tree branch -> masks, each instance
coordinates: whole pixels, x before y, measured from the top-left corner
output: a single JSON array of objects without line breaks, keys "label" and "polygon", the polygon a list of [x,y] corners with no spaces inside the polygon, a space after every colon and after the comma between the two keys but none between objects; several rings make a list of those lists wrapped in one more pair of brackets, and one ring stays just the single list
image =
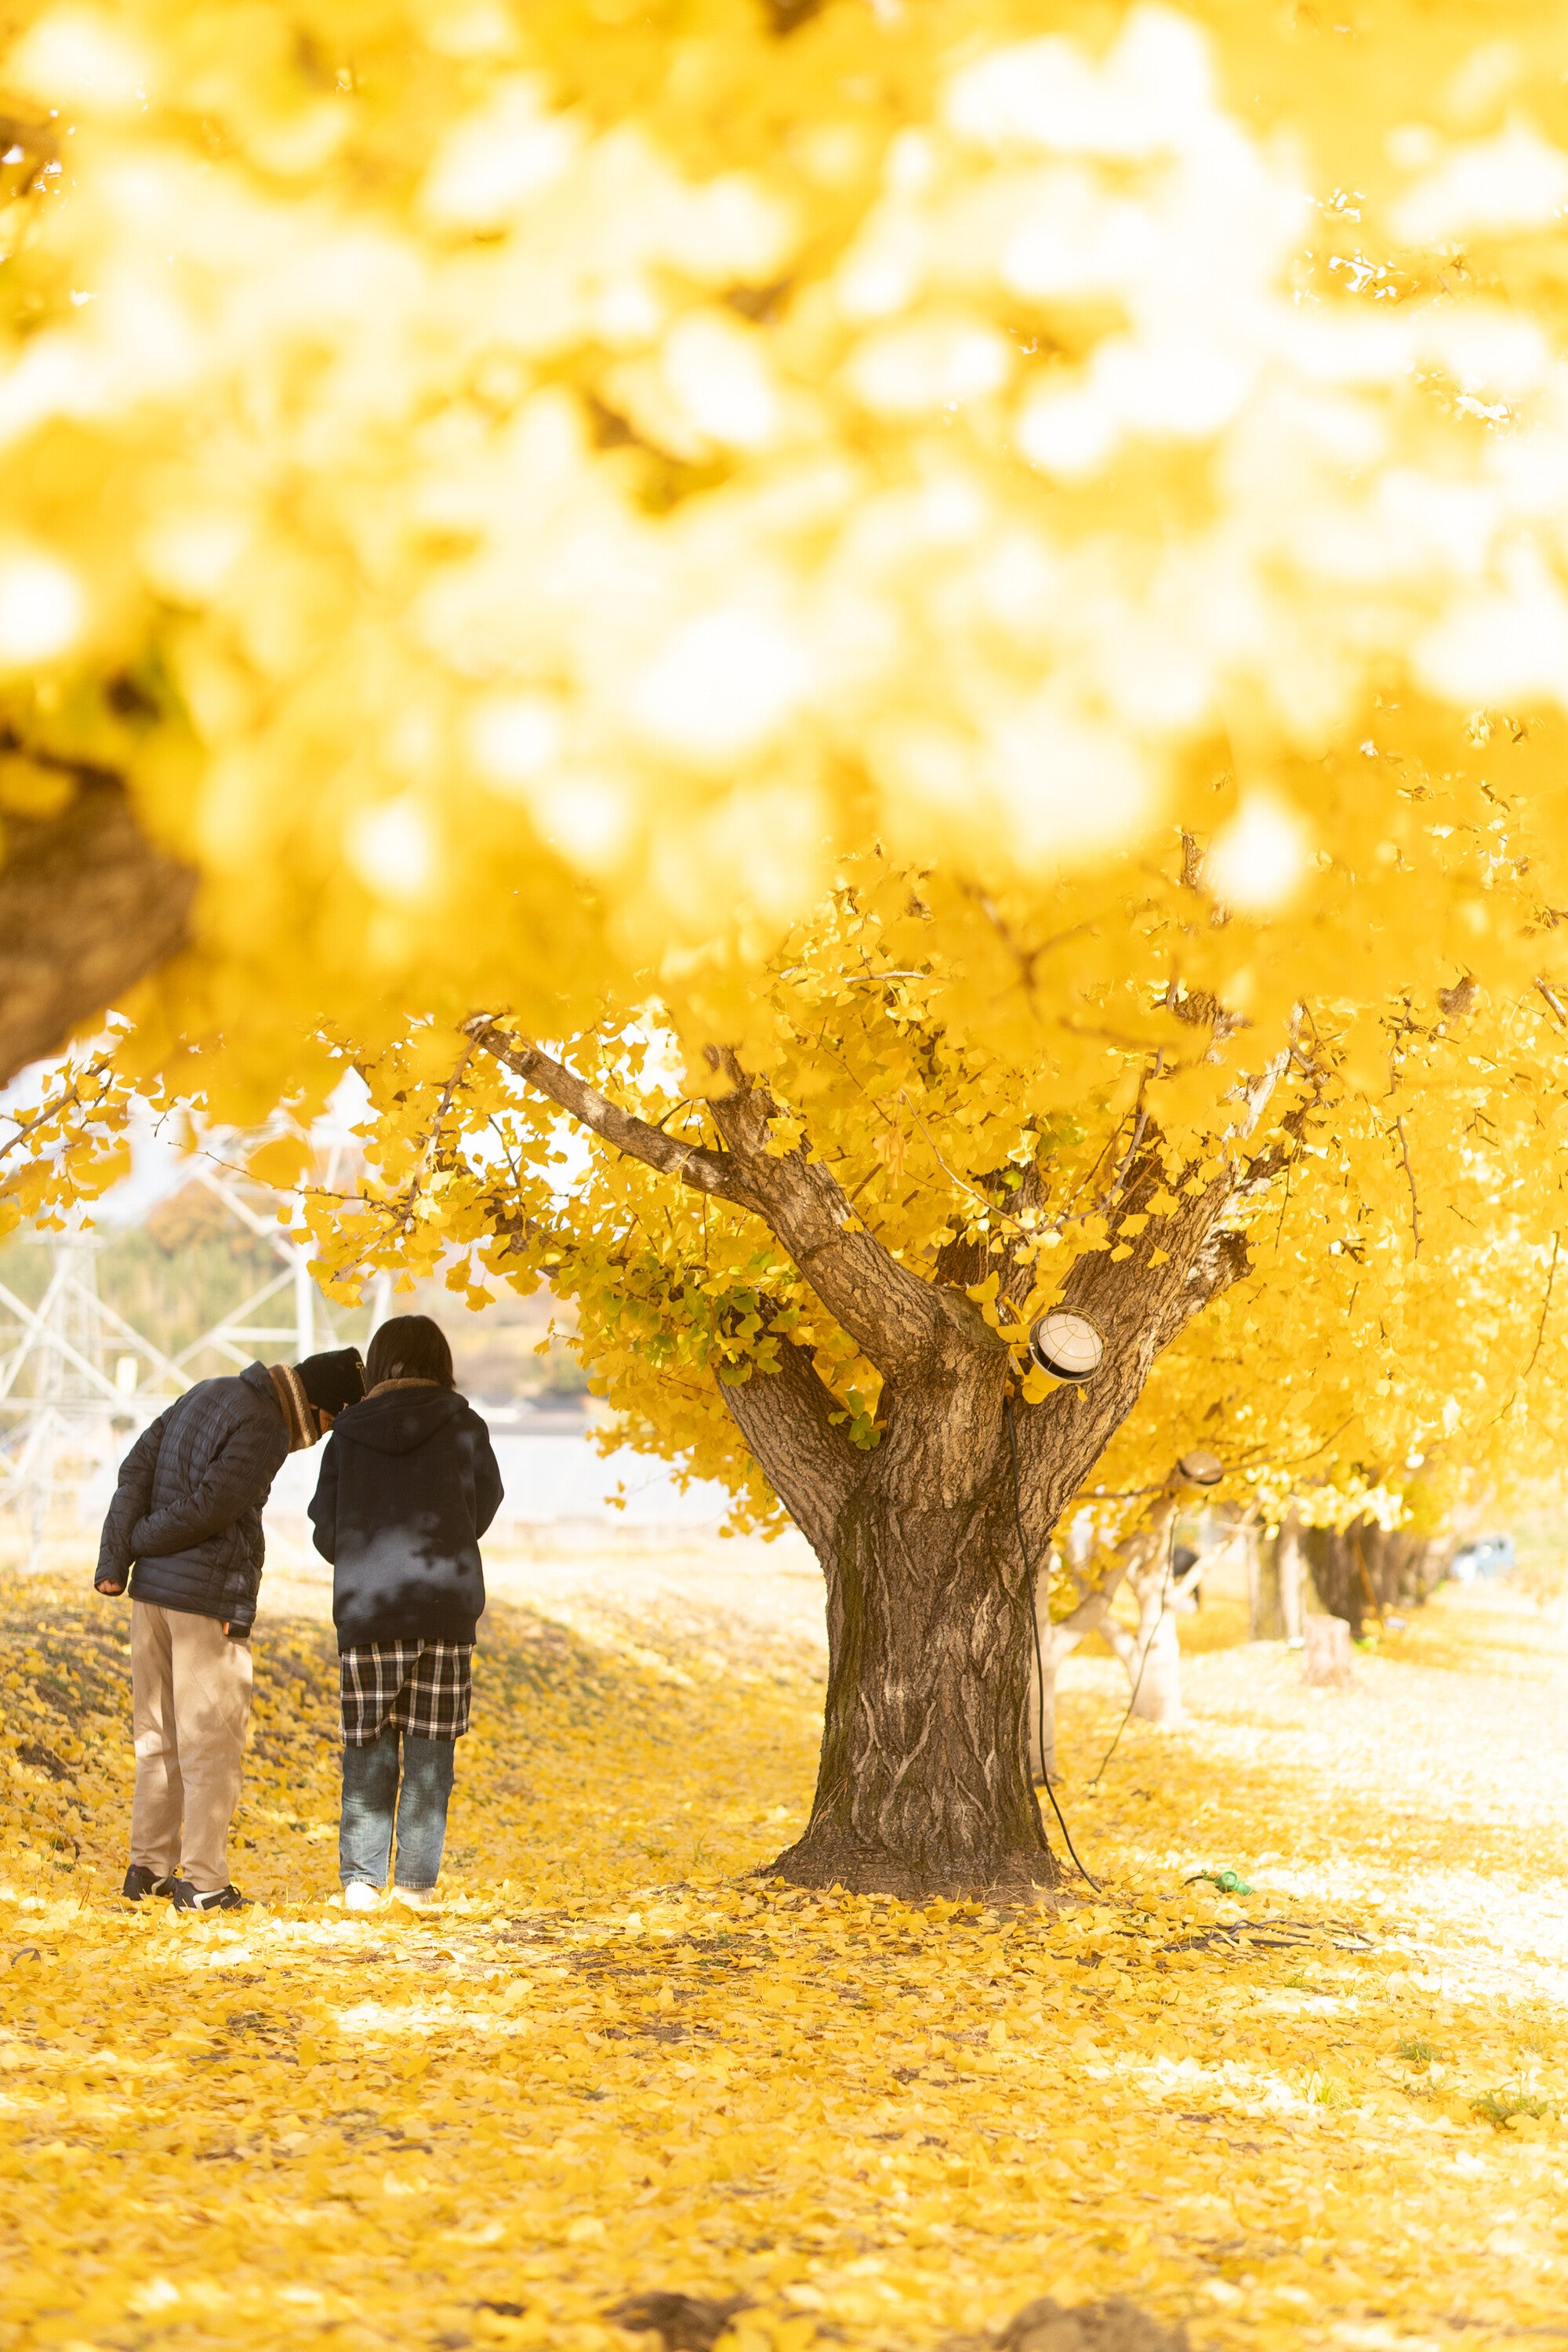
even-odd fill
[{"label": "tree branch", "polygon": [[687,1145],[616,1106],[531,1042],[507,1034],[489,1014],[476,1014],[463,1026],[473,1041],[615,1148],[710,1196],[729,1202],[762,1217],[830,1313],[889,1381],[914,1380],[998,1347],[966,1298],[932,1286],[900,1264],[865,1226],[831,1171],[803,1146],[780,1155],[769,1150],[773,1121],[781,1112],[771,1094],[750,1077],[729,1049],[707,1048],[710,1067],[728,1081],[729,1091],[710,1098],[709,1108],[727,1148],[723,1152]]},{"label": "tree branch", "polygon": [[831,1417],[840,1408],[815,1369],[809,1349],[781,1338],[776,1371],[754,1367],[745,1382],[720,1384],[722,1399],[742,1436],[794,1519],[823,1560],[832,1556],[840,1513],[868,1466],[870,1457],[856,1447]]},{"label": "tree branch", "polygon": [[[4,1122],[5,1131],[0,1144],[0,1164],[16,1152],[28,1158],[36,1149],[34,1139],[43,1135],[46,1147],[59,1135],[58,1124],[72,1108],[80,1107],[89,1117],[108,1089],[110,1063],[102,1056],[75,1072],[68,1086],[58,1093],[48,1097],[30,1114],[6,1113]],[[83,1088],[95,1082],[100,1089],[89,1103]]]},{"label": "tree branch", "polygon": [[745,1183],[737,1166],[724,1154],[687,1144],[608,1101],[602,1094],[526,1039],[508,1035],[489,1014],[476,1014],[461,1025],[473,1042],[619,1151],[710,1195],[763,1214],[763,1203]]},{"label": "tree branch", "polygon": [[866,1227],[831,1171],[804,1143],[779,1156],[769,1150],[773,1120],[781,1113],[771,1093],[750,1076],[730,1048],[706,1048],[710,1066],[729,1080],[730,1092],[710,1098],[710,1112],[766,1223],[830,1312],[888,1381],[914,1381],[998,1347],[966,1297],[932,1285],[900,1264]]},{"label": "tree branch", "polygon": [[1552,1238],[1552,1252],[1531,1355],[1521,1377],[1521,1381],[1528,1380],[1540,1356],[1550,1310],[1562,1237],[1561,1232],[1554,1232]]},{"label": "tree branch", "polygon": [[1131,1565],[1130,1559],[1113,1554],[1110,1565],[1100,1585],[1091,1585],[1079,1570],[1072,1570],[1074,1586],[1079,1596],[1072,1609],[1062,1618],[1053,1622],[1052,1633],[1071,1633],[1076,1643],[1100,1630]]},{"label": "tree branch", "polygon": [[[1227,1164],[1196,1194],[1183,1193],[1174,1213],[1150,1220],[1121,1259],[1103,1250],[1080,1255],[1063,1288],[1063,1307],[1088,1318],[1105,1342],[1101,1367],[1082,1389],[1058,1389],[1021,1417],[1019,1430],[1029,1517],[1036,1527],[1049,1530],[1078,1491],[1083,1470],[1097,1460],[1138,1399],[1153,1360],[1206,1306],[1249,1270],[1243,1235],[1220,1229],[1219,1219],[1251,1171]],[[1147,1202],[1165,1183],[1157,1132],[1152,1127],[1126,1182],[1122,1214],[1147,1213]]]},{"label": "tree branch", "polygon": [[1418,1257],[1422,1236],[1417,1191],[1402,1116],[1394,1120],[1394,1131],[1398,1138],[1405,1171],[1411,1194],[1412,1205],[1413,1255]]},{"label": "tree branch", "polygon": [[[736,1383],[720,1381],[720,1393],[739,1432],[795,1522],[825,1559],[831,1555],[838,1517],[868,1464],[834,1420],[837,1402],[816,1372],[808,1350],[781,1337],[775,1370],[753,1365],[747,1379]],[[508,1035],[489,1015],[477,1015],[462,1025],[475,1047],[485,1050],[616,1150],[709,1195],[750,1210],[773,1225],[772,1205],[738,1154],[689,1146],[618,1107],[529,1041]]]}]

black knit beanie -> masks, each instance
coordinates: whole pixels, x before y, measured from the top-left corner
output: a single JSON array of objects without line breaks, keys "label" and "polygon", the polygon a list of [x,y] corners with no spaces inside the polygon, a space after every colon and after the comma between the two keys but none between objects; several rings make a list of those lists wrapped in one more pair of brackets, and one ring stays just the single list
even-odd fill
[{"label": "black knit beanie", "polygon": [[358,1350],[351,1348],[311,1355],[294,1367],[310,1405],[333,1415],[364,1397],[363,1365]]}]

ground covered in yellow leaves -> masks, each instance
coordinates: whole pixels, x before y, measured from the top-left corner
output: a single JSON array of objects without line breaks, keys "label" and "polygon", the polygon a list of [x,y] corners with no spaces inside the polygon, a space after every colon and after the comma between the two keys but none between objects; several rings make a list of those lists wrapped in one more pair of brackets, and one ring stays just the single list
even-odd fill
[{"label": "ground covered in yellow leaves", "polygon": [[[347,1916],[334,1906],[336,1759],[330,1628],[264,1616],[237,1872],[258,1908],[196,1922],[117,1903],[130,1795],[127,1615],[72,1584],[0,1580],[0,2247],[3,2352],[207,2346],[631,2347],[605,2314],[627,2295],[664,2289],[747,2302],[722,2344],[736,2352],[929,2347],[997,2327],[1038,2294],[1072,2305],[1119,2293],[1213,2347],[1482,2346],[1568,2336],[1568,1729],[1563,1638],[1524,1597],[1450,1593],[1359,1667],[1354,1693],[1309,1695],[1285,1650],[1219,1645],[1191,1660],[1185,1731],[1129,1730],[1097,1796],[1083,1786],[1119,1715],[1115,1670],[1088,1665],[1063,1698],[1064,1798],[1084,1857],[1109,1891],[1054,1920],[798,1894],[744,1875],[791,1837],[812,1785],[816,1654],[687,1618],[587,1634],[514,1605],[488,1617],[438,1916]],[[1230,1867],[1256,1891],[1230,1901],[1188,1874]]]}]

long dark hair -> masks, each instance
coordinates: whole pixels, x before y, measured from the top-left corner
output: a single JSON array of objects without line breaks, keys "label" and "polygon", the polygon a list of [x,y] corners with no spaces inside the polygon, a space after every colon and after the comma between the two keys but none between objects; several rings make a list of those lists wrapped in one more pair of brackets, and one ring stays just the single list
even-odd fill
[{"label": "long dark hair", "polygon": [[388,1381],[399,1379],[429,1381],[449,1391],[456,1387],[450,1347],[438,1324],[425,1315],[410,1314],[389,1318],[379,1327],[370,1342],[365,1360],[365,1383],[367,1391]]}]

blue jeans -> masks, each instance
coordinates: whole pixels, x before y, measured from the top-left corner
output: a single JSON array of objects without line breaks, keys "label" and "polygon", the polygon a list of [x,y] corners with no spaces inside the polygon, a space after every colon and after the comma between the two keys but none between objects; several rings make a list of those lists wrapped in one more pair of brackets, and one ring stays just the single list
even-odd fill
[{"label": "blue jeans", "polygon": [[[454,1780],[455,1741],[431,1741],[401,1732],[389,1723],[369,1747],[345,1746],[342,1751],[343,1787],[340,1832],[340,1873],[344,1885],[356,1881],[384,1888],[388,1875],[395,1815],[397,1885],[414,1891],[435,1887],[443,1853],[447,1805]],[[399,1784],[399,1736],[402,1739],[401,1790]]]}]

